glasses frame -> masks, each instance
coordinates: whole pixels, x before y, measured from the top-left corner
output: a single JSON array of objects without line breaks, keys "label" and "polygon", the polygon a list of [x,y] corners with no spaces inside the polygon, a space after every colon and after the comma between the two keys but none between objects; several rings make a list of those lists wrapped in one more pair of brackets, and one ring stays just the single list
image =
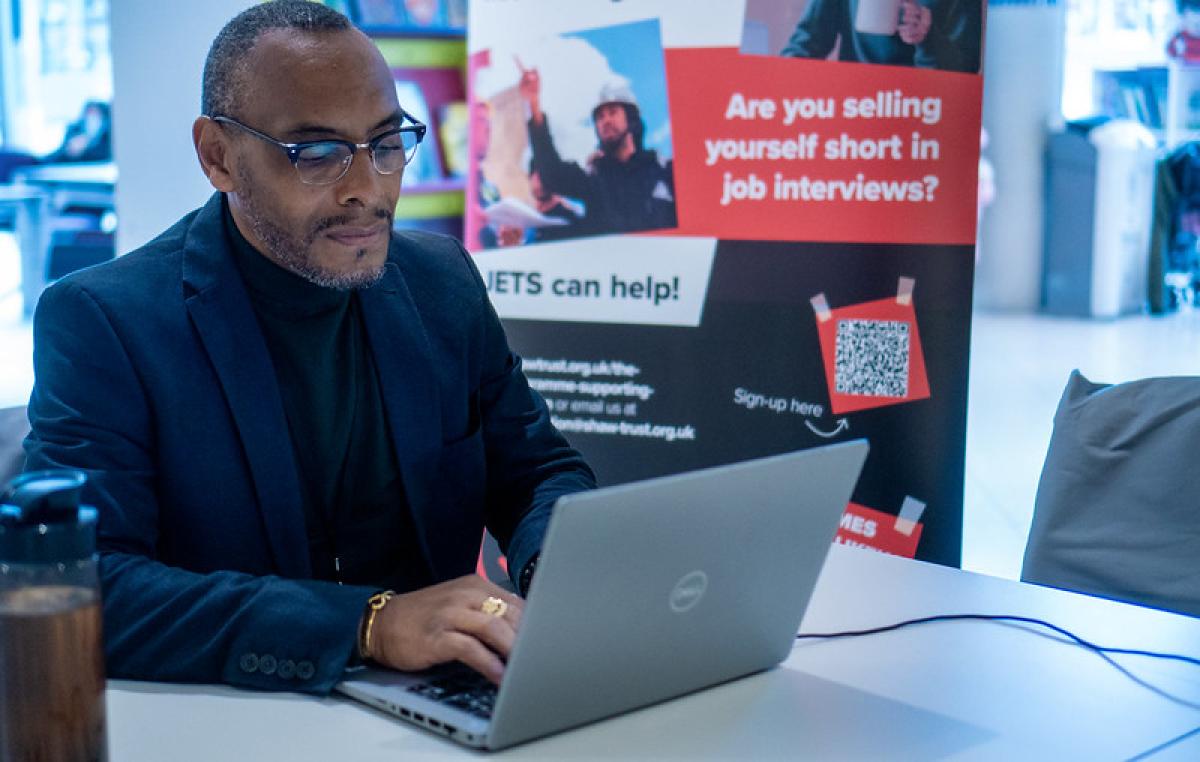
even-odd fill
[{"label": "glasses frame", "polygon": [[[361,143],[333,138],[291,143],[278,140],[235,119],[224,115],[205,115],[208,119],[219,124],[230,124],[260,139],[281,149],[285,152],[301,183],[308,185],[328,185],[338,182],[347,174],[357,152],[361,149],[367,150],[371,159],[371,164],[375,171],[382,175],[390,175],[400,171],[412,161],[427,132],[427,126],[400,108],[401,126],[381,134],[367,142]],[[306,181],[297,166],[302,151],[313,146],[334,144],[345,146],[350,152],[348,159],[344,161],[341,172],[335,178],[321,182]],[[376,160],[376,149],[380,142],[395,135],[409,132],[417,137],[411,152],[406,151],[404,165],[394,171],[382,171]]]}]

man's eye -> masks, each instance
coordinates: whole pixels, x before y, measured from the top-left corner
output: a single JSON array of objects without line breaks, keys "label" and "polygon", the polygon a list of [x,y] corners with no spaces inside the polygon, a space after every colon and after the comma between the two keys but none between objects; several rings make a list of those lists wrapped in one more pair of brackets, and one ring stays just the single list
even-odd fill
[{"label": "man's eye", "polygon": [[381,152],[404,151],[404,143],[400,134],[388,136],[375,145],[376,152]]},{"label": "man's eye", "polygon": [[345,147],[337,143],[323,143],[307,146],[298,153],[298,161],[306,164],[321,163],[329,161],[339,161],[344,158],[346,151]]}]

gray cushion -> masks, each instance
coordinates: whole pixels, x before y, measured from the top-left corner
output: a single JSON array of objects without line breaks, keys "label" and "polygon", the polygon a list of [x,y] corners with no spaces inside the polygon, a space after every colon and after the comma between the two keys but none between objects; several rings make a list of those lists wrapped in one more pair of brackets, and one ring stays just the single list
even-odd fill
[{"label": "gray cushion", "polygon": [[0,490],[14,476],[21,472],[26,462],[22,444],[23,440],[30,430],[25,406],[0,408]]},{"label": "gray cushion", "polygon": [[1056,414],[1053,434],[1038,489],[1034,516],[1024,559],[1022,580],[1200,616],[1200,377],[1153,378],[1117,385],[1094,384],[1076,371],[1071,375]]}]

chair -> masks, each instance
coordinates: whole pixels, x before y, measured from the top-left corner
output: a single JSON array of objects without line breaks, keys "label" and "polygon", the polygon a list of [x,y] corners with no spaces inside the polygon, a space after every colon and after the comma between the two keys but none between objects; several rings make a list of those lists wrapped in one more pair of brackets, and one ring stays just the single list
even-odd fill
[{"label": "chair", "polygon": [[1070,377],[1055,416],[1054,430],[1039,484],[1022,573],[1024,581],[1200,616],[1200,467],[1200,377],[1153,378],[1115,385],[1093,383],[1076,371]]},{"label": "chair", "polygon": [[0,408],[0,492],[7,482],[23,470],[25,463],[25,456],[22,444],[23,440],[30,430],[25,406]]}]

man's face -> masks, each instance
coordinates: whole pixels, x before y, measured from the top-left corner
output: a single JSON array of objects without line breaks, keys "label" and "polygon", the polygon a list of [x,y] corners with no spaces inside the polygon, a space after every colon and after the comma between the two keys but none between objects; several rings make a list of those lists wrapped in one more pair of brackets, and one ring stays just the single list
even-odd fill
[{"label": "man's face", "polygon": [[627,114],[623,105],[616,103],[609,103],[599,106],[595,111],[593,116],[597,136],[604,150],[612,150],[619,147],[629,133],[629,128]]},{"label": "man's face", "polygon": [[[227,124],[224,129],[229,138],[236,187],[228,196],[235,219],[250,242],[278,264],[318,285],[344,289],[367,287],[379,280],[385,266],[394,212],[400,190],[402,171],[383,176],[374,169],[368,150],[358,149],[345,176],[329,185],[304,185],[284,151]],[[353,31],[311,34],[276,29],[261,36],[249,54],[246,85],[236,113],[230,116],[280,141],[292,143],[334,138],[361,144],[400,125],[400,112],[392,78],[380,54],[364,36]]]}]

